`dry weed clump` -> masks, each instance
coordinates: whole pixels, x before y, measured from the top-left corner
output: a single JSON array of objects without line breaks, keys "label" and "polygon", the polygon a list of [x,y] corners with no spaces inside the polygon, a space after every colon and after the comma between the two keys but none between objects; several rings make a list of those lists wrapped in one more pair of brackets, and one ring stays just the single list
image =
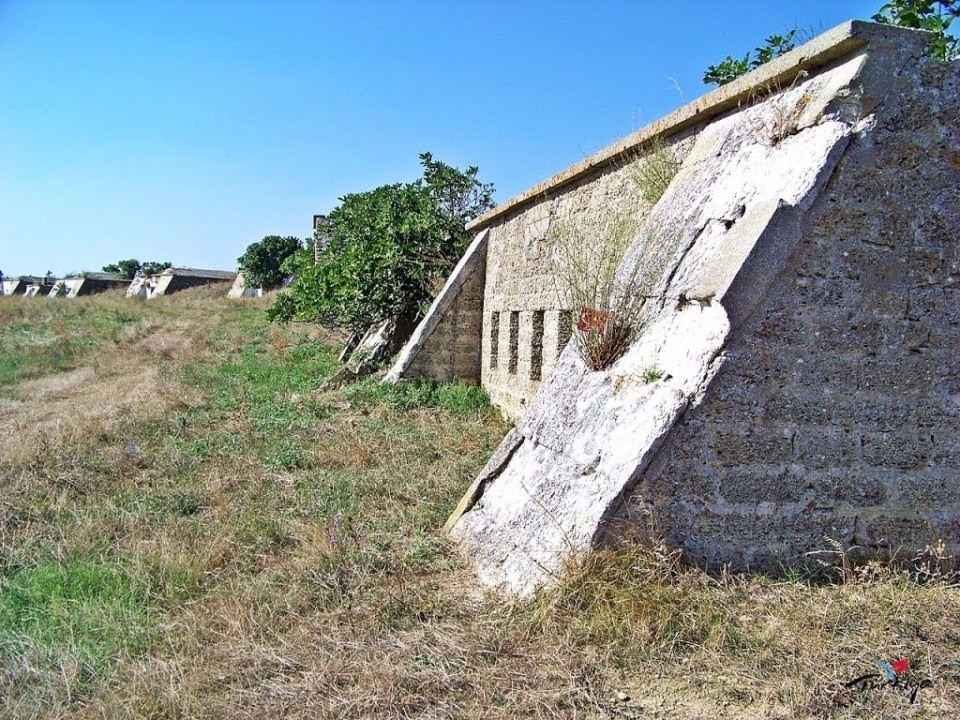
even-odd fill
[{"label": "dry weed clump", "polygon": [[658,137],[647,149],[646,155],[638,159],[634,172],[634,178],[641,191],[644,198],[650,205],[656,204],[664,194],[678,172],[681,164],[671,147]]},{"label": "dry weed clump", "polygon": [[[672,717],[712,716],[722,708],[738,717],[826,718],[909,717],[948,717],[960,710],[960,636],[952,621],[960,607],[960,588],[949,575],[936,581],[893,564],[867,563],[846,576],[781,579],[749,575],[712,577],[682,563],[679,555],[658,544],[631,542],[604,549],[571,567],[561,585],[542,594],[520,614],[520,626],[533,636],[560,636],[570,645],[604,647],[609,654],[608,667],[620,669],[614,686],[629,699],[616,707],[629,716]],[[882,676],[866,684],[855,681],[895,661],[905,670],[892,685]]]},{"label": "dry weed clump", "polygon": [[551,248],[551,275],[554,280],[559,306],[573,313],[573,340],[580,356],[591,370],[601,370],[610,366],[624,354],[641,329],[646,297],[635,288],[640,270],[638,266],[621,268],[625,256],[635,237],[636,223],[628,217],[608,217],[598,227],[585,232],[576,226],[559,221],[551,222],[547,240]]},{"label": "dry weed clump", "polygon": [[807,72],[800,72],[786,89],[782,88],[779,83],[765,85],[752,92],[748,101],[751,106],[745,113],[746,122],[755,141],[760,144],[773,148],[789,137],[798,133],[804,112],[813,99],[811,94],[797,89],[798,84],[808,77]]}]

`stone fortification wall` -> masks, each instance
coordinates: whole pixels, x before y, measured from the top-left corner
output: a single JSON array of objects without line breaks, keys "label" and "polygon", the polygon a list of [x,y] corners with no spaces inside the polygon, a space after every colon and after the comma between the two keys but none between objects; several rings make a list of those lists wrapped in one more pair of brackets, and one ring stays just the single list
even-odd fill
[{"label": "stone fortification wall", "polygon": [[960,549],[960,202],[960,67],[921,61],[903,66],[880,65],[860,80],[869,109],[828,185],[805,217],[802,239],[756,316],[731,338],[723,353],[723,364],[698,406],[687,412],[638,481],[620,516],[651,520],[659,533],[706,567],[742,569],[803,562],[805,551],[828,547],[827,537],[856,552],[911,555],[938,539]]},{"label": "stone fortification wall", "polygon": [[[960,551],[960,495],[956,470],[960,461],[960,313],[960,213],[954,198],[960,182],[960,116],[957,103],[960,63],[938,64],[925,56],[925,35],[856,21],[836,28],[725,89],[679,111],[669,123],[684,161],[674,181],[652,209],[644,208],[623,180],[622,144],[510,202],[476,223],[489,232],[481,342],[484,386],[515,416],[534,387],[521,384],[538,359],[523,346],[542,343],[540,392],[460,503],[447,525],[484,583],[524,594],[556,577],[567,562],[626,524],[642,524],[707,567],[763,568],[802,563],[832,542],[883,553],[915,553],[937,540]],[[541,250],[552,223],[576,228],[595,243],[605,207],[608,214],[635,213],[643,217],[620,273],[645,301],[639,335],[625,354],[604,370],[589,370],[570,345],[550,369],[552,312]]]},{"label": "stone fortification wall", "polygon": [[661,151],[680,164],[691,150],[699,132],[714,118],[794,83],[799,73],[814,72],[866,45],[867,39],[840,27],[816,43],[812,43],[698,99],[504,203],[467,226],[472,230],[489,232],[487,258],[475,280],[483,285],[482,307],[478,321],[475,294],[462,295],[469,307],[460,308],[456,299],[433,309],[441,316],[426,320],[432,329],[413,343],[391,372],[390,377],[453,379],[460,368],[470,368],[458,376],[473,380],[477,353],[480,357],[480,380],[494,404],[515,420],[520,418],[552,371],[570,335],[575,308],[561,307],[551,266],[551,246],[559,237],[583,244],[586,252],[614,216],[639,228],[651,212],[640,179],[644,168]]},{"label": "stone fortification wall", "polygon": [[484,230],[473,240],[430,308],[425,318],[416,328],[387,377],[387,381],[394,382],[403,377],[427,378],[438,382],[457,381],[481,384],[481,344],[479,340],[482,331],[484,286],[488,246],[488,233]]},{"label": "stone fortification wall", "polygon": [[520,417],[552,370],[571,335],[576,308],[563,307],[552,255],[554,242],[581,247],[584,254],[591,253],[591,246],[611,226],[611,215],[637,227],[645,220],[652,206],[644,196],[640,175],[642,167],[654,153],[654,142],[663,143],[659,150],[678,164],[692,146],[693,131],[687,129],[671,136],[661,133],[642,144],[625,150],[608,164],[598,164],[570,184],[549,189],[507,213],[486,220],[489,234],[481,334],[482,384],[495,404],[515,420]]}]

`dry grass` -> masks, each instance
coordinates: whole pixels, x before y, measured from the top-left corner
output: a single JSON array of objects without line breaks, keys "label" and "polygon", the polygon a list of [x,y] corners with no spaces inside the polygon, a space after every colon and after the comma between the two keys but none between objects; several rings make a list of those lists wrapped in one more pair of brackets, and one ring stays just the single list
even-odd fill
[{"label": "dry grass", "polygon": [[644,307],[647,299],[638,287],[639,266],[621,268],[625,254],[635,239],[636,222],[630,217],[611,216],[585,236],[581,230],[566,222],[556,221],[551,223],[547,238],[551,248],[551,275],[554,279],[558,305],[573,313],[573,342],[582,360],[591,370],[602,370],[610,366],[625,353],[641,330]]},{"label": "dry grass", "polygon": [[[156,304],[105,299],[53,302],[10,299],[0,303],[0,333],[42,325],[53,311],[90,341],[75,352],[71,367],[30,374],[1,387],[6,400],[20,403],[20,425],[4,425],[18,451],[0,457],[0,718],[157,718],[512,718],[792,718],[947,717],[957,714],[960,679],[960,596],[948,576],[924,579],[878,565],[848,566],[833,580],[708,577],[665,548],[637,542],[603,550],[571,570],[562,586],[520,606],[477,595],[471,579],[437,528],[507,428],[463,390],[379,389],[373,382],[324,394],[319,389],[335,368],[335,351],[302,328],[267,329],[260,301],[234,304],[191,290]],[[36,587],[51,567],[97,579],[81,594],[62,582],[43,597],[52,620],[44,626],[13,609],[16,588]],[[905,683],[933,680],[911,704],[902,687],[850,690],[843,684],[898,656],[912,660]],[[122,312],[135,314],[119,332],[102,318]]]},{"label": "dry grass", "polygon": [[648,204],[655,205],[664,194],[678,172],[681,164],[672,149],[662,139],[658,138],[647,148],[645,155],[639,158],[634,168],[634,179]]}]

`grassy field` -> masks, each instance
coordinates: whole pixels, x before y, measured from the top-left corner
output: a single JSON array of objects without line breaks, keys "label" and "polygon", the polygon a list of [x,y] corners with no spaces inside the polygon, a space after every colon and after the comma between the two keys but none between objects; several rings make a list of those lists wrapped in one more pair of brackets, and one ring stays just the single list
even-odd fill
[{"label": "grassy field", "polygon": [[[522,605],[482,595],[439,527],[508,428],[478,390],[459,385],[381,387],[373,380],[327,392],[322,385],[336,370],[337,338],[313,327],[268,325],[262,301],[227,302],[223,289],[197,289],[143,303],[112,294],[72,300],[0,298],[0,718],[509,718],[907,718],[960,716],[960,588],[934,564],[921,575],[875,564],[851,568],[839,554],[835,568],[818,578],[709,577],[653,542],[630,544],[597,553],[570,571],[564,584]],[[847,688],[848,683],[902,657],[911,663],[893,685],[874,678]]]}]

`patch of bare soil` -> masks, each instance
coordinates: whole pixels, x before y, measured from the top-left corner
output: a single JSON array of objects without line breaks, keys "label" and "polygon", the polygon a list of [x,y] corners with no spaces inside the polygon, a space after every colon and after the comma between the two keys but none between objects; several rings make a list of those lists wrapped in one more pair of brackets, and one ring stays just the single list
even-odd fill
[{"label": "patch of bare soil", "polygon": [[741,720],[766,720],[789,717],[787,708],[768,699],[750,696],[737,687],[737,682],[725,686],[722,677],[710,678],[697,677],[679,678],[660,673],[652,673],[648,676],[634,677],[621,683],[619,688],[610,699],[606,712],[598,717],[611,717],[628,719],[663,720],[712,720],[716,718],[727,718]]}]

